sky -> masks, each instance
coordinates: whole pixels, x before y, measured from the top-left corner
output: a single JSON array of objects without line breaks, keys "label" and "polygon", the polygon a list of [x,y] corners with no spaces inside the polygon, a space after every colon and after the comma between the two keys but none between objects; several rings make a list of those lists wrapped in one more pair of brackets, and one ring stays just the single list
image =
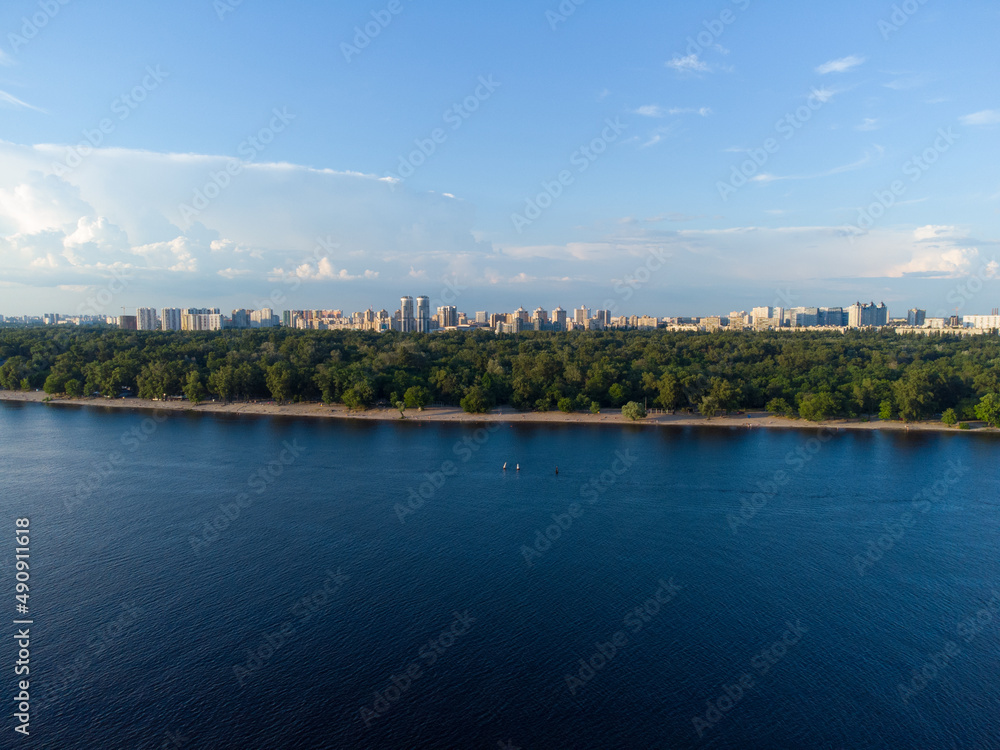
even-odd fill
[{"label": "sky", "polygon": [[1000,46],[1000,6],[990,0],[814,3],[750,0],[677,3],[586,0],[471,2],[179,0],[170,3],[64,0],[7,0],[0,8],[0,314],[120,314],[122,307],[397,309],[400,295],[422,295],[467,312],[580,306],[623,314],[710,315],[762,306],[845,306],[859,300],[885,301],[894,317],[915,306],[934,314],[985,313],[1000,305],[997,256],[1000,237]]}]

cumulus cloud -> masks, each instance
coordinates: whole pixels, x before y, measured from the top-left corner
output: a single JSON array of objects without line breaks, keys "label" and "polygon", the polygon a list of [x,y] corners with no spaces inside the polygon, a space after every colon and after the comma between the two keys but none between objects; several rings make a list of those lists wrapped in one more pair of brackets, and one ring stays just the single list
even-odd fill
[{"label": "cumulus cloud", "polygon": [[38,288],[88,287],[105,282],[110,269],[127,268],[134,272],[134,287],[153,288],[164,303],[186,298],[192,288],[211,291],[228,282],[257,286],[258,294],[284,281],[329,282],[392,280],[407,276],[400,259],[421,257],[426,266],[443,273],[452,259],[492,253],[491,243],[473,236],[474,207],[458,199],[429,192],[415,193],[405,188],[392,190],[387,180],[374,176],[284,164],[242,164],[239,173],[223,181],[230,159],[222,156],[159,153],[124,149],[96,149],[73,170],[66,167],[68,147],[55,145],[23,146],[0,142],[0,275],[10,281]]}]

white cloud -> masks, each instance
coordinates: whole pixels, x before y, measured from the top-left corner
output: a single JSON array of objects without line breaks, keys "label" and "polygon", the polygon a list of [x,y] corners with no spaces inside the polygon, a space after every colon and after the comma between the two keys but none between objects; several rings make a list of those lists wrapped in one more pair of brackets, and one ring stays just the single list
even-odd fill
[{"label": "white cloud", "polygon": [[712,109],[708,107],[702,107],[700,108],[673,108],[669,110],[669,115],[696,114],[706,118],[712,114]]},{"label": "white cloud", "polygon": [[[230,158],[220,156],[167,154],[123,149],[96,149],[75,169],[57,177],[53,168],[67,154],[67,146],[21,146],[0,141],[0,276],[9,282],[52,291],[58,286],[93,288],[107,283],[110,269],[129,268],[135,277],[129,289],[151,291],[165,303],[218,294],[227,280],[236,280],[247,295],[264,295],[278,282],[368,282],[405,279],[410,260],[417,257],[435,279],[458,258],[492,257],[491,243],[473,236],[474,206],[433,192],[415,193],[404,187],[392,191],[387,181],[378,177],[284,164],[246,164],[214,201],[196,215],[186,214],[179,206],[192,203],[195,192],[210,184],[211,174],[223,174]],[[64,309],[73,309],[80,300],[69,299]]]},{"label": "white cloud", "polygon": [[661,107],[657,105],[644,105],[633,111],[636,114],[643,116],[657,118],[663,117],[665,114],[665,110]]},{"label": "white cloud", "polygon": [[976,126],[1000,124],[1000,110],[985,110],[967,115],[960,118],[962,123],[969,126]]},{"label": "white cloud", "polygon": [[866,58],[856,55],[846,57],[829,61],[817,67],[815,70],[818,74],[823,75],[834,73],[843,73],[861,65],[866,61]]},{"label": "white cloud", "polygon": [[711,67],[705,62],[700,59],[698,54],[696,53],[686,56],[678,56],[665,63],[666,66],[678,72],[685,73],[702,73],[711,71]]},{"label": "white cloud", "polygon": [[24,108],[44,113],[45,111],[20,99],[5,91],[0,90],[0,104],[3,104],[17,108]]},{"label": "white cloud", "polygon": [[839,91],[825,87],[823,88],[814,88],[811,92],[811,96],[815,98],[821,103],[825,103],[831,100]]}]

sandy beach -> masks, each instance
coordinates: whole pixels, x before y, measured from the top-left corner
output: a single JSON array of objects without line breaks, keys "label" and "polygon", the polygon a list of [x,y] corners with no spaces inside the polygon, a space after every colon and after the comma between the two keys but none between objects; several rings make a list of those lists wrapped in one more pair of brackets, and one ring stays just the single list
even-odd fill
[{"label": "sandy beach", "polygon": [[[457,407],[440,407],[429,407],[422,411],[406,409],[404,421],[423,422],[471,422],[602,424],[679,427],[711,427],[787,429],[831,429],[952,432],[967,432],[933,421],[904,423],[899,421],[882,422],[876,418],[869,421],[839,419],[817,422],[776,417],[766,412],[751,412],[708,418],[692,414],[654,414],[636,422],[631,422],[622,416],[618,410],[606,410],[596,415],[582,412],[566,414],[558,411],[544,412],[519,412],[510,407],[495,409],[486,414],[467,414]],[[341,405],[328,405],[316,402],[281,404],[263,401],[226,403],[209,401],[194,405],[185,400],[171,401],[157,401],[134,398],[115,399],[54,397],[46,404],[52,406],[70,405],[88,407],[245,415],[361,420],[401,421],[397,409],[375,408],[364,411],[351,411]],[[48,396],[43,392],[0,391],[0,401],[43,403]],[[971,431],[992,433],[998,431],[976,422],[969,422]]]}]

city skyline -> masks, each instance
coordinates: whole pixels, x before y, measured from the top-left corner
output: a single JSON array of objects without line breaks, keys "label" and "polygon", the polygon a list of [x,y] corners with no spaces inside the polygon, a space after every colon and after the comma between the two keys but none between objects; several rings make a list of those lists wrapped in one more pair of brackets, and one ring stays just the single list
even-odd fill
[{"label": "city skyline", "polygon": [[[467,6],[446,0],[431,9],[399,1],[393,11],[358,2],[304,5],[299,13],[249,4],[182,0],[167,9],[146,6],[124,16],[112,8],[56,4],[54,15],[20,0],[0,9],[0,314],[43,313],[70,295],[77,305],[128,275],[107,312],[135,306],[162,290],[184,307],[210,297],[230,309],[280,293],[316,308],[335,295],[344,307],[359,309],[417,283],[435,292],[451,283],[492,308],[510,308],[527,299],[617,299],[630,315],[664,303],[663,314],[707,315],[730,304],[742,308],[790,291],[793,305],[809,299],[879,298],[894,308],[947,308],[954,288],[975,278],[996,291],[1000,182],[983,166],[1000,156],[1000,107],[990,75],[998,56],[991,31],[1000,9],[982,0],[947,9],[924,2],[872,4],[857,0],[822,8],[734,0],[714,6],[526,4],[476,9],[476,27],[492,31],[470,36]],[[110,28],[116,40],[101,56],[86,52]],[[430,43],[452,50],[413,69]],[[253,87],[231,85],[231,69],[244,70]],[[192,36],[183,49],[164,41],[173,33]],[[782,37],[780,54],[760,39]],[[149,40],[147,28],[162,28],[164,40]]]},{"label": "city skyline", "polygon": [[855,303],[847,306],[809,307],[760,306],[709,316],[618,315],[614,310],[592,308],[584,304],[577,308],[518,308],[512,312],[477,310],[472,315],[454,305],[439,305],[432,314],[431,299],[425,295],[400,297],[400,307],[391,313],[385,308],[349,312],[339,308],[277,309],[266,307],[260,309],[236,308],[228,316],[219,308],[136,308],[133,316],[122,307],[122,316],[46,314],[39,316],[0,316],[0,324],[43,325],[108,325],[122,329],[142,331],[203,331],[265,329],[282,327],[303,330],[360,330],[374,332],[429,333],[450,330],[487,330],[500,334],[533,331],[563,332],[577,330],[592,331],[610,329],[728,330],[837,329],[896,327],[899,331],[972,329],[980,333],[1000,331],[1000,308],[992,308],[991,314],[936,315],[920,308],[908,308],[904,317],[892,317],[884,302]]}]

